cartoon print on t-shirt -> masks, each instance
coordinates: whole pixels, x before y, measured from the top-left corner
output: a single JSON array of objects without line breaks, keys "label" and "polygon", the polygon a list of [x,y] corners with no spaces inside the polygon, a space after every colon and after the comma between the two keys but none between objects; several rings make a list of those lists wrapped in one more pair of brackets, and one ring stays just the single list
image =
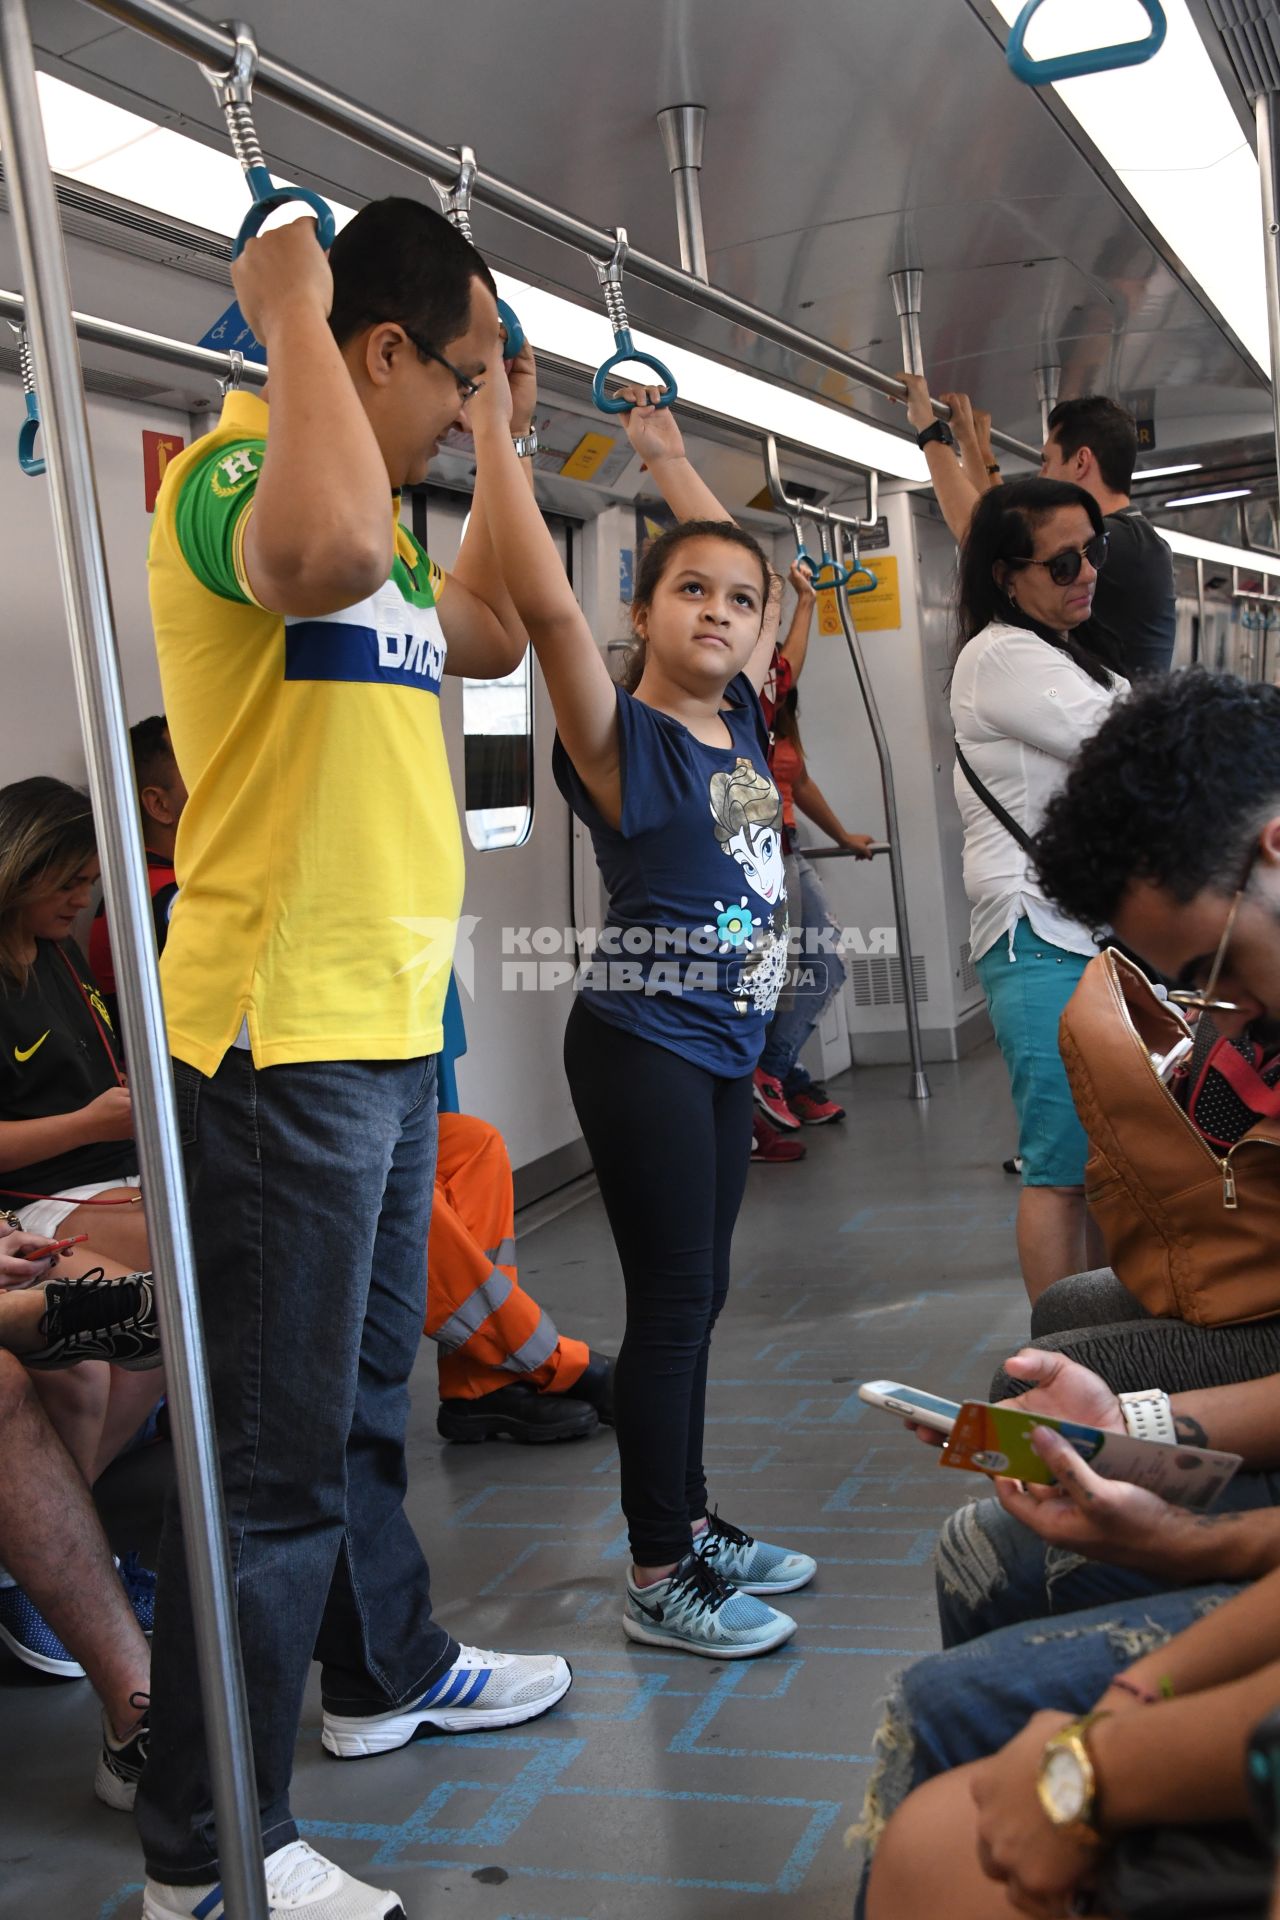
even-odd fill
[{"label": "cartoon print on t-shirt", "polygon": [[754,891],[772,909],[765,922],[751,910],[745,895],[736,903],[716,900],[716,922],[706,930],[716,934],[722,952],[736,950],[748,955],[737,976],[734,1006],[743,1014],[750,1003],[758,1013],[772,1012],[785,978],[787,955],[787,924],[782,837],[782,803],[775,785],[746,758],[739,758],[730,772],[718,771],[711,777],[709,799],[715,834],[722,851],[735,860]]}]

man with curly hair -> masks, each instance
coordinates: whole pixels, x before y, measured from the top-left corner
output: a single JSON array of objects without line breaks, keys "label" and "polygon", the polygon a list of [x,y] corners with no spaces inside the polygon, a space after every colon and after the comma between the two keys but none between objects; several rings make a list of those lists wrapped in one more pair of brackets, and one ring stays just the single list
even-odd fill
[{"label": "man with curly hair", "polygon": [[[878,1741],[881,1759],[864,1808],[863,1837],[874,1843],[913,1789],[971,1761],[988,1763],[990,1774],[975,1770],[975,1800],[989,1789],[1007,1810],[1034,1781],[1033,1717],[1126,1709],[1157,1697],[1168,1673],[1212,1715],[1220,1692],[1237,1674],[1254,1676],[1258,1713],[1266,1703],[1251,1658],[1274,1659],[1271,1648],[1241,1649],[1239,1604],[1280,1562],[1280,1375],[1174,1396],[1167,1407],[1179,1439],[1243,1454],[1245,1466],[1212,1516],[1189,1516],[1135,1487],[1101,1481],[1046,1433],[1039,1443],[1064,1486],[1062,1497],[1042,1502],[1004,1483],[997,1498],[965,1506],[944,1526],[938,1553],[939,1609],[946,1652],[915,1664],[892,1687]],[[1164,974],[1201,987],[1223,961],[1235,985],[1280,1015],[1280,689],[1195,670],[1148,683],[1117,705],[1082,751],[1036,837],[1036,866],[1046,896],[1088,926],[1107,928]],[[1028,1351],[1008,1362],[1008,1371],[1032,1389],[1019,1403],[1031,1411],[1124,1432],[1124,1410],[1101,1378],[1061,1355]],[[872,1882],[871,1920],[890,1910],[905,1920],[919,1885],[905,1889],[900,1869],[918,1819],[941,1817],[937,1802],[922,1794],[890,1828],[890,1846]],[[1022,1873],[1046,1866],[1053,1829],[1029,1808]],[[1181,1677],[1187,1643],[1195,1666]]]}]

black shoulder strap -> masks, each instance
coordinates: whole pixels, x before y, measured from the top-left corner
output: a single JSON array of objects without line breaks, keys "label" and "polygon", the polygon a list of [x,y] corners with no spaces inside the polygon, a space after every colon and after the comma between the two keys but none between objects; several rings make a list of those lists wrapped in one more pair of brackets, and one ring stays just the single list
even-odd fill
[{"label": "black shoulder strap", "polygon": [[1033,841],[1024,829],[993,796],[969,764],[957,742],[955,747],[956,759],[966,780],[977,797],[1025,852],[1033,854]]}]

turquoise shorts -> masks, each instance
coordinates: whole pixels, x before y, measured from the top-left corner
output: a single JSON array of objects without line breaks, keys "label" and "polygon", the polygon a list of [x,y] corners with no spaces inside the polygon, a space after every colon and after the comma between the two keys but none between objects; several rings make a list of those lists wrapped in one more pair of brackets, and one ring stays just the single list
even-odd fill
[{"label": "turquoise shorts", "polygon": [[1059,1018],[1088,962],[1087,957],[1068,952],[1038,937],[1024,916],[1014,928],[1012,961],[1008,936],[1004,936],[976,962],[996,1037],[1009,1073],[1018,1122],[1023,1185],[1082,1187],[1088,1143],[1073,1103],[1058,1043]]}]

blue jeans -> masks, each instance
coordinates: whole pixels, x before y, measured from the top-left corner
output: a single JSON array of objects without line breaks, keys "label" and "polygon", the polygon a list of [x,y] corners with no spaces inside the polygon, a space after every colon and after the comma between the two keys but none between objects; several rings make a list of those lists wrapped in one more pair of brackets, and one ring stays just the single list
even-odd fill
[{"label": "blue jeans", "polygon": [[[786,860],[786,882],[793,953],[789,965],[789,978],[769,1028],[758,1069],[780,1080],[788,1091],[799,1091],[811,1084],[811,1076],[799,1063],[799,1054],[846,978],[846,968],[838,949],[841,929],[833,914],[817,871],[803,855],[793,854]],[[799,951],[794,952],[796,934],[800,934]]]},{"label": "blue jeans", "polygon": [[[251,1726],[264,1850],[271,1852],[297,1837],[288,1792],[304,1688],[313,1657],[321,1662],[323,1705],[344,1714],[383,1713],[417,1698],[456,1659],[457,1645],[431,1617],[428,1567],[404,1510],[409,1375],[421,1344],[426,1292],[426,1248],[437,1140],[435,1057],[401,1062],[330,1062],[255,1069],[248,1052],[231,1048],[211,1079],[176,1061],[175,1076]],[[176,1496],[170,1496],[160,1548],[150,1760],[136,1803],[148,1873],[162,1882],[192,1885],[219,1878],[192,1615]]]},{"label": "blue jeans", "polygon": [[[862,1920],[870,1853],[888,1819],[911,1791],[936,1775],[998,1751],[1042,1708],[1081,1714],[1093,1706],[1116,1674],[1242,1589],[1225,1583],[1168,1592],[1157,1579],[1048,1547],[991,1499],[960,1508],[943,1527],[937,1557],[939,1615],[945,1652],[923,1658],[894,1679],[875,1740],[877,1763],[869,1782],[859,1830],[866,1853],[854,1918]],[[1280,1503],[1280,1475],[1238,1474],[1220,1502],[1220,1511],[1242,1511]]]}]

